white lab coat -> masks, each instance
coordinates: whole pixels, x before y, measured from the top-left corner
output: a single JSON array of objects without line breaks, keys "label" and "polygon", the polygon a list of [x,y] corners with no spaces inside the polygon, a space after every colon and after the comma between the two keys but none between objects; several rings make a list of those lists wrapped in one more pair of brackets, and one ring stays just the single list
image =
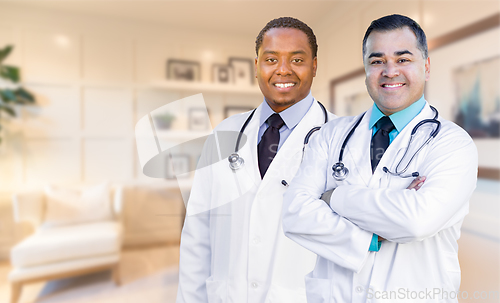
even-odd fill
[{"label": "white lab coat", "polygon": [[[287,188],[281,183],[283,179],[290,182],[298,169],[301,159],[304,138],[312,127],[324,125],[324,113],[315,100],[308,112],[295,128],[281,147],[262,181],[258,170],[257,138],[262,105],[257,108],[245,131],[247,141],[239,153],[246,163],[242,168],[234,172],[229,167],[227,157],[212,165],[196,171],[181,239],[179,284],[177,302],[195,303],[214,302],[287,302],[306,302],[304,276],[314,268],[316,255],[284,236],[281,220],[283,194]],[[215,134],[225,131],[239,131],[250,112],[233,116],[225,120],[214,130]],[[211,159],[221,150],[206,143],[202,158]],[[235,141],[218,143],[234,149]],[[330,120],[336,117],[329,113]]]},{"label": "white lab coat", "polygon": [[[477,171],[477,150],[469,135],[454,123],[438,118],[441,122],[441,132],[415,157],[408,170],[408,174],[416,171],[427,178],[422,188],[418,191],[405,189],[413,179],[391,176],[381,170],[385,166],[394,171],[406,148],[413,128],[421,120],[434,117],[432,110],[427,103],[421,113],[408,124],[387,149],[373,175],[369,158],[372,132],[368,126],[371,110],[367,112],[349,141],[344,152],[343,161],[350,172],[345,181],[335,181],[332,176],[332,165],[338,161],[340,148],[345,137],[359,117],[343,117],[326,124],[308,146],[302,166],[284,196],[283,227],[287,236],[318,255],[316,267],[306,278],[308,303],[335,302],[457,302],[456,296],[460,283],[460,272],[457,241],[460,236],[460,228],[469,207],[469,199],[476,185]],[[430,129],[426,125],[411,144],[409,156],[429,137]],[[373,232],[388,240],[383,241],[379,252],[368,252]],[[319,198],[322,193],[336,187],[330,199],[331,208]]]}]

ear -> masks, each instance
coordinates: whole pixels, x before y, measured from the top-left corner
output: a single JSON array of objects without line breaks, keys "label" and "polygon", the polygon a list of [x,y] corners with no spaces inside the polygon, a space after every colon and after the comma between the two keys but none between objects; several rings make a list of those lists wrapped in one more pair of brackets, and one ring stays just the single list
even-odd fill
[{"label": "ear", "polygon": [[254,64],[254,75],[256,79],[257,77],[257,69],[258,57],[255,57]]},{"label": "ear", "polygon": [[430,58],[429,56],[426,60],[425,65],[425,81],[428,81],[430,78]]},{"label": "ear", "polygon": [[313,77],[317,76],[316,75],[317,69],[317,57],[314,57],[313,62]]}]

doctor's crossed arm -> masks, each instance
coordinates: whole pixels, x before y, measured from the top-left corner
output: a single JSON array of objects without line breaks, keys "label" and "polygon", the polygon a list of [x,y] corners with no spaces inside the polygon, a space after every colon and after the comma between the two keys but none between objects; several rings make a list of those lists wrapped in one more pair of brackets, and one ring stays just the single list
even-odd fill
[{"label": "doctor's crossed arm", "polygon": [[[342,132],[352,121],[342,123],[340,118],[325,125],[311,141],[299,171],[284,194],[283,215],[283,229],[286,236],[319,255],[343,267],[348,268],[356,272],[360,270],[369,252],[375,230],[360,227],[349,219],[340,215],[329,206],[330,197],[339,187],[343,186],[332,181],[330,168],[339,143],[332,140],[334,132]],[[426,180],[426,177],[417,177],[404,190],[414,192],[420,189]]]},{"label": "doctor's crossed arm", "polygon": [[[416,191],[420,189],[424,183],[426,178],[425,176],[419,176],[412,180],[412,181],[408,187],[406,189],[410,190],[413,189]],[[330,190],[329,190],[322,194],[320,198],[322,200],[329,205],[330,205],[331,194],[332,195],[335,188]],[[378,242],[385,240],[383,237],[377,236]],[[372,248],[370,245],[370,250],[372,250]]]},{"label": "doctor's crossed arm", "polygon": [[330,199],[330,205],[331,209],[363,229],[368,230],[388,240],[401,243],[420,241],[454,225],[462,220],[468,212],[468,202],[475,187],[477,175],[477,150],[472,140],[463,140],[461,137],[463,130],[447,133],[448,138],[441,138],[433,143],[425,158],[419,161],[419,171],[426,175],[425,185],[418,191],[390,187],[384,188],[368,188],[362,185],[343,185],[336,188]]},{"label": "doctor's crossed arm", "polygon": [[[411,190],[411,189],[418,190],[421,188],[425,181],[426,177],[424,176],[419,176],[415,178],[406,189]],[[334,190],[336,188],[329,190],[322,194],[320,198],[322,200],[329,205],[330,205],[330,200]]]}]

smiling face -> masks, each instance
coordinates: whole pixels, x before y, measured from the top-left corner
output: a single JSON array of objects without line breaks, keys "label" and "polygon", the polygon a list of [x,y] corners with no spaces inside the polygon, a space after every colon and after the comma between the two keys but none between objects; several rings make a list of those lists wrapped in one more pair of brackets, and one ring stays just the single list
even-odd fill
[{"label": "smiling face", "polygon": [[366,43],[366,52],[363,58],[366,76],[365,82],[369,94],[381,111],[386,115],[390,115],[396,112],[403,110],[422,97],[424,90],[425,82],[429,79],[430,69],[430,58],[424,59],[422,52],[418,49],[416,35],[407,27],[403,28],[389,31],[373,31],[369,36]]},{"label": "smiling face", "polygon": [[305,98],[309,94],[311,87],[313,78],[316,74],[317,62],[317,58],[313,57],[311,48],[306,34],[300,30],[292,28],[273,28],[266,32],[263,38],[262,44],[258,52],[258,56],[255,60],[255,71],[259,86],[269,106],[276,112],[280,112]]}]

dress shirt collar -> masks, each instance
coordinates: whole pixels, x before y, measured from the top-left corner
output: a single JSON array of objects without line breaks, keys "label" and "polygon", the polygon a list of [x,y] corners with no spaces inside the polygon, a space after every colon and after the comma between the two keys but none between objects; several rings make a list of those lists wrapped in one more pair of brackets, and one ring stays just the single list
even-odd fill
[{"label": "dress shirt collar", "polygon": [[[298,124],[308,111],[312,104],[314,100],[310,91],[309,93],[305,98],[279,113],[285,124],[288,129],[292,129]],[[268,104],[264,97],[264,99],[260,119],[260,126],[262,126],[265,122],[271,115],[275,113]]]},{"label": "dress shirt collar", "polygon": [[[422,94],[422,97],[408,107],[401,111],[395,113],[389,116],[395,127],[399,134],[404,128],[411,120],[417,116],[424,107],[426,103],[424,96]],[[369,124],[370,129],[372,129],[379,119],[385,116],[380,110],[374,102],[372,112],[370,119]]]}]

